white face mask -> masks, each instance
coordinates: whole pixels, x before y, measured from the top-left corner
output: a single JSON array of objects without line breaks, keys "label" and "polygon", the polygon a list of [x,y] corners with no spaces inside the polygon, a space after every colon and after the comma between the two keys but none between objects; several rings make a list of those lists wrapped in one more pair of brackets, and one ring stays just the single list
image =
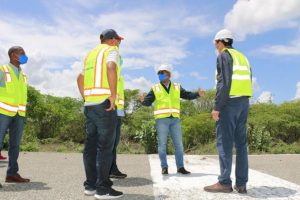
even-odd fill
[{"label": "white face mask", "polygon": [[217,57],[218,57],[220,53],[219,53],[218,49],[215,49],[215,53]]}]

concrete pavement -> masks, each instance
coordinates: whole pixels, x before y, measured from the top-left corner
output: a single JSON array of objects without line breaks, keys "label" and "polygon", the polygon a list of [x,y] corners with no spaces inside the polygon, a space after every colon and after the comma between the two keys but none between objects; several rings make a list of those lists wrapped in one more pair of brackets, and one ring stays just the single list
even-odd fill
[{"label": "concrete pavement", "polygon": [[[203,191],[201,184],[214,183],[219,172],[218,163],[215,156],[210,157],[206,156],[186,156],[186,167],[194,173],[189,177],[177,176],[173,156],[168,157],[170,167],[169,172],[171,173],[169,177],[161,179],[159,161],[157,155],[118,155],[119,168],[124,172],[128,174],[128,178],[119,180],[114,180],[114,188],[125,193],[124,197],[119,199],[137,200],[164,199],[183,199],[190,196],[186,194],[194,194],[188,199],[199,199],[201,195],[206,195],[205,199],[218,199],[218,195],[211,196]],[[84,173],[82,159],[82,155],[77,153],[21,153],[19,162],[20,166],[20,174],[25,177],[31,178],[32,183],[26,184],[10,184],[4,183],[5,174],[7,163],[0,161],[0,181],[4,187],[0,191],[0,200],[54,200],[82,200],[95,199],[92,197],[87,197],[83,195],[83,189]],[[260,190],[250,190],[252,196],[248,196],[238,199],[270,199],[274,198],[278,199],[296,199],[299,197],[300,187],[299,169],[300,155],[262,155],[260,156],[250,156],[250,164],[252,169],[256,169],[260,171],[251,170],[250,177],[251,184],[257,184]],[[177,195],[175,188],[180,186],[184,188],[179,190],[182,195]],[[241,197],[235,193],[227,196],[231,198]],[[269,177],[266,173],[273,175]],[[3,153],[7,156],[7,151]]]}]

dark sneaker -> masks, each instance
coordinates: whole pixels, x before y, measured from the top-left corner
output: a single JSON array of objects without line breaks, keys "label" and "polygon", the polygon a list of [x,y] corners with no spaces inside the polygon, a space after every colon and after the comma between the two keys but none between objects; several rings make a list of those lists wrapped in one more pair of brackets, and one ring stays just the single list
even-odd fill
[{"label": "dark sneaker", "polygon": [[0,188],[2,188],[1,182],[0,184]]},{"label": "dark sneaker", "polygon": [[168,168],[162,168],[162,175],[168,175]]},{"label": "dark sneaker", "polygon": [[246,194],[247,192],[246,186],[236,186],[235,184],[234,188],[237,192],[242,194]]},{"label": "dark sneaker", "polygon": [[219,183],[214,184],[209,186],[204,187],[204,189],[206,192],[219,193],[229,193],[233,191],[232,187],[230,186],[223,185]]},{"label": "dark sneaker", "polygon": [[183,167],[180,168],[179,169],[178,168],[177,173],[185,174],[184,175],[192,173],[188,171]]},{"label": "dark sneaker", "polygon": [[119,170],[115,172],[109,175],[111,176],[108,177],[113,178],[122,179],[127,177],[127,174],[125,174],[121,172]]},{"label": "dark sneaker", "polygon": [[96,190],[93,190],[85,189],[84,194],[87,196],[94,196],[96,194]]},{"label": "dark sneaker", "polygon": [[104,194],[97,194],[97,193],[93,196],[97,199],[114,199],[119,198],[123,196],[123,193],[119,191],[117,191],[111,188],[110,191]]}]

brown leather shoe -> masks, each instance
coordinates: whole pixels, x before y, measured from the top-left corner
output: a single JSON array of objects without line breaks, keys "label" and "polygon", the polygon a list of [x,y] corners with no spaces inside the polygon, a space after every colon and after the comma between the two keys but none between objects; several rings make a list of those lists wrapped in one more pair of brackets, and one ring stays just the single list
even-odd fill
[{"label": "brown leather shoe", "polygon": [[30,182],[30,179],[23,178],[18,174],[14,175],[16,176],[6,176],[6,181],[4,182],[11,183],[23,183]]},{"label": "brown leather shoe", "polygon": [[226,186],[219,183],[214,184],[209,186],[204,187],[204,189],[206,192],[219,193],[219,192],[222,193],[229,193],[233,191],[233,190],[231,186]]}]

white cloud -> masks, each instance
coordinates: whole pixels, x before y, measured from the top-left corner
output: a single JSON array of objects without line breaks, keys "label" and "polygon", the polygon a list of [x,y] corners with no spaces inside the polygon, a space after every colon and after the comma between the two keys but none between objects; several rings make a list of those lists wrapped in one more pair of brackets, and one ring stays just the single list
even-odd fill
[{"label": "white cloud", "polygon": [[263,91],[258,98],[257,97],[256,103],[272,103],[274,101],[274,97],[270,91]]},{"label": "white cloud", "polygon": [[296,86],[297,90],[296,89],[296,94],[294,99],[300,99],[300,81],[299,81]]},{"label": "white cloud", "polygon": [[198,80],[205,80],[209,78],[201,76],[198,72],[192,71],[194,72],[190,72],[189,75],[192,77],[197,79]]},{"label": "white cloud", "polygon": [[[198,37],[207,35],[215,31],[216,24],[213,19],[207,24],[207,16],[197,15],[193,15],[180,9],[164,9],[164,13],[159,10],[152,9],[145,11],[147,7],[142,7],[135,9],[121,11],[117,10],[104,11],[99,14],[94,14],[86,12],[80,12],[80,9],[96,9],[82,5],[84,0],[76,0],[77,4],[68,2],[68,3],[45,4],[50,15],[48,22],[44,19],[25,17],[21,18],[12,13],[2,12],[0,19],[0,28],[6,32],[0,38],[1,47],[0,58],[7,58],[7,50],[10,46],[17,45],[23,46],[26,52],[29,56],[30,61],[24,69],[28,73],[30,83],[35,86],[43,92],[61,96],[69,96],[78,97],[79,95],[76,86],[76,76],[82,67],[81,61],[90,49],[97,45],[99,41],[99,35],[101,31],[107,28],[113,28],[126,38],[121,45],[120,51],[124,59],[124,68],[131,69],[142,69],[148,67],[153,67],[164,62],[175,64],[186,58],[189,52],[186,48],[188,40],[187,34]],[[137,86],[149,88],[153,83],[141,77],[128,82],[128,86],[132,88]],[[180,74],[175,72],[175,77],[179,78]]]},{"label": "white cloud", "polygon": [[128,89],[138,89],[142,91],[143,92],[148,92],[154,84],[155,83],[153,83],[145,78],[144,76],[136,78],[132,78],[131,76],[125,75],[124,76],[125,84],[125,88]]},{"label": "white cloud", "polygon": [[269,46],[259,49],[259,51],[271,54],[278,55],[300,55],[300,35],[299,38],[291,42],[290,44],[286,45],[273,45]]},{"label": "white cloud", "polygon": [[249,34],[257,34],[271,30],[276,28],[289,27],[299,27],[299,20],[296,19],[300,17],[300,0],[240,0],[235,3],[232,9],[226,14],[224,23],[225,27],[234,32],[237,39],[242,40]]}]

